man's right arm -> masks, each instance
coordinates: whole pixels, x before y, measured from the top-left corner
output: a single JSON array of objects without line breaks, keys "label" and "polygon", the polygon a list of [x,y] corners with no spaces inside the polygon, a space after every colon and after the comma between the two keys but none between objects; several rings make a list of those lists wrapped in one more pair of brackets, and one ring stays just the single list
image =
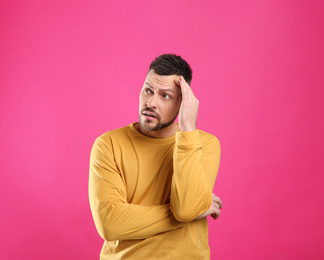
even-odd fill
[{"label": "man's right arm", "polygon": [[183,226],[184,224],[176,220],[171,212],[169,204],[148,206],[143,206],[127,203],[127,194],[125,180],[117,168],[115,164],[113,153],[109,142],[105,141],[99,137],[95,142],[92,148],[90,160],[89,191],[89,195],[90,205],[95,224],[98,232],[102,238],[108,241],[117,240],[140,239],[147,238],[163,232],[169,231]]}]

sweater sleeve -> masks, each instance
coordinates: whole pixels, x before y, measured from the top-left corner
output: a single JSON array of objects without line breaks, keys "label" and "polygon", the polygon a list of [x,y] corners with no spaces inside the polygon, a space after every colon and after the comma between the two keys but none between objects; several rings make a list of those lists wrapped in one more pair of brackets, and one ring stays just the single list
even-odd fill
[{"label": "sweater sleeve", "polygon": [[174,170],[171,188],[171,209],[176,219],[182,222],[188,222],[193,220],[208,210],[212,203],[212,193],[219,167],[220,159],[220,145],[218,139],[211,135],[208,138],[202,145],[198,129],[194,131],[186,132],[177,132],[173,158],[173,164]]},{"label": "sweater sleeve", "polygon": [[97,230],[101,237],[108,241],[118,240],[141,239],[147,238],[163,232],[169,231],[183,226],[183,223],[178,222],[174,217],[171,211],[169,204],[161,205],[144,206],[127,203],[127,192],[124,178],[117,168],[112,151],[111,145],[99,137],[95,142],[92,148],[90,159],[89,190],[89,198],[91,210]]}]

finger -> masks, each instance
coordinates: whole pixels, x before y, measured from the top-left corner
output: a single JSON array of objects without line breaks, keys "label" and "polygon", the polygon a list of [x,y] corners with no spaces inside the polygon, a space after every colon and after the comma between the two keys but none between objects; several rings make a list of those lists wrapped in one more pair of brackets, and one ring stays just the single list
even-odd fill
[{"label": "finger", "polygon": [[222,202],[219,198],[219,203],[221,210],[223,207]]},{"label": "finger", "polygon": [[220,205],[218,203],[213,201],[213,206],[219,209],[220,207]]},{"label": "finger", "polygon": [[184,79],[182,79],[181,82],[182,100],[183,101],[184,101],[183,105],[189,109],[191,109],[195,107],[199,104],[198,100],[197,100],[188,84],[186,83]]},{"label": "finger", "polygon": [[175,79],[174,81],[177,86],[180,87],[181,87],[180,79]]},{"label": "finger", "polygon": [[193,92],[191,87],[189,85],[185,80],[183,76],[180,77],[180,82],[182,93],[184,96],[190,103],[194,102],[199,104],[199,102],[197,98],[195,96]]},{"label": "finger", "polygon": [[215,221],[219,216],[220,216],[221,212],[219,209],[215,209],[215,212],[212,214],[211,215]]},{"label": "finger", "polygon": [[183,87],[186,91],[191,92],[192,92],[192,91],[189,85],[186,81],[182,75],[180,78],[180,84],[182,89]]},{"label": "finger", "polygon": [[182,93],[182,96],[185,97],[187,96],[188,92],[188,91],[185,80],[184,81],[183,75],[182,77],[181,75],[179,80]]},{"label": "finger", "polygon": [[220,206],[220,208],[224,207],[222,206],[222,202],[220,198],[214,194],[213,195],[213,201],[218,203]]}]

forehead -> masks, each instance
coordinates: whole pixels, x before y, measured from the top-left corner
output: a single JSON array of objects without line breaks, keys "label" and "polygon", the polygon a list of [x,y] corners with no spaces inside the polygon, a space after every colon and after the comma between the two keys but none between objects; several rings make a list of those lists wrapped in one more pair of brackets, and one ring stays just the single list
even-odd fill
[{"label": "forehead", "polygon": [[175,84],[175,80],[180,78],[179,77],[178,75],[159,75],[153,70],[151,70],[147,75],[145,81],[145,83],[149,83],[150,86],[154,88],[161,87],[166,87],[174,89],[180,88]]}]

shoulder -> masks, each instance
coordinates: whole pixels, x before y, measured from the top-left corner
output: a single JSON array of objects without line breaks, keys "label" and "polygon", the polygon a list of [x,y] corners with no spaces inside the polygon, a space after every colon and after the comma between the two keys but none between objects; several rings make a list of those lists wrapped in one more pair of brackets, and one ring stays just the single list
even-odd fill
[{"label": "shoulder", "polygon": [[128,130],[129,126],[126,126],[124,127],[112,130],[110,130],[102,134],[95,139],[94,145],[97,145],[102,146],[102,145],[110,147],[114,142],[118,142],[118,140],[121,140],[128,136]]},{"label": "shoulder", "polygon": [[127,135],[127,130],[129,127],[130,126],[126,126],[124,127],[112,130],[110,130],[104,133],[98,137],[97,138],[97,139],[102,140],[109,140],[118,138],[122,137],[126,137],[124,136]]}]

